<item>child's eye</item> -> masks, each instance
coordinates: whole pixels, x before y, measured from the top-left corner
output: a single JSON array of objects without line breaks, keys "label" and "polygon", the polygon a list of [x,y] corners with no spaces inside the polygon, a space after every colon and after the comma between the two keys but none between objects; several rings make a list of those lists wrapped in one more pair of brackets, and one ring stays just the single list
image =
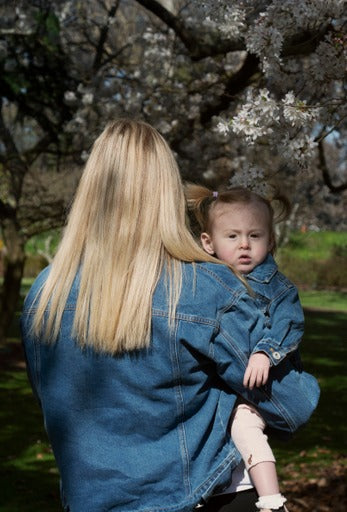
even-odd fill
[{"label": "child's eye", "polygon": [[260,234],[254,233],[250,235],[250,237],[255,239],[260,237]]},{"label": "child's eye", "polygon": [[230,234],[229,237],[231,239],[236,239],[236,234]]}]

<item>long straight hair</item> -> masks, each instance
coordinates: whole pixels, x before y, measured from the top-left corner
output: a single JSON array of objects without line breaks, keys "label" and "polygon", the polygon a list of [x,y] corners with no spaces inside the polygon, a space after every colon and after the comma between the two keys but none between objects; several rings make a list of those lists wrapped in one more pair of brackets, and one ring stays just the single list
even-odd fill
[{"label": "long straight hair", "polygon": [[174,156],[162,136],[152,127],[145,122],[121,119],[109,124],[95,142],[80,181],[63,236],[52,264],[49,275],[40,293],[34,316],[33,329],[35,333],[52,342],[57,339],[65,306],[75,276],[79,271],[80,279],[72,333],[81,345],[90,345],[96,350],[114,354],[148,347],[150,340],[152,297],[164,265],[167,269],[169,312],[172,320],[180,295],[182,282],[181,262],[208,261],[219,262],[202,250],[192,236],[187,225],[186,204],[179,171]]}]

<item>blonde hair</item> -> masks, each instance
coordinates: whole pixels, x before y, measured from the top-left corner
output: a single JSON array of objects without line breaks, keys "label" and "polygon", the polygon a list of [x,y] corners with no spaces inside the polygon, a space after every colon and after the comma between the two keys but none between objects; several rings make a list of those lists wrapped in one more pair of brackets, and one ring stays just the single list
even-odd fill
[{"label": "blonde hair", "polygon": [[46,341],[53,341],[57,339],[66,302],[73,282],[78,271],[80,280],[72,333],[77,339],[81,346],[90,345],[96,350],[113,354],[149,347],[151,325],[152,297],[164,265],[167,269],[168,281],[169,311],[172,320],[180,295],[182,280],[181,262],[208,261],[219,262],[202,250],[192,236],[187,225],[186,204],[178,167],[171,151],[164,139],[154,128],[144,122],[121,119],[109,124],[95,142],[80,181],[64,233],[46,281],[40,294],[34,316],[33,329],[37,335],[41,334]]},{"label": "blonde hair", "polygon": [[270,237],[272,244],[271,254],[274,254],[276,250],[276,240],[274,224],[286,219],[290,212],[290,204],[287,198],[279,192],[277,188],[273,185],[271,197],[267,198],[244,187],[234,187],[221,191],[213,191],[204,186],[188,183],[185,186],[185,193],[189,211],[193,214],[193,218],[192,222],[194,231],[206,232],[210,233],[215,207],[219,204],[232,204],[236,203],[253,204],[259,204],[265,206],[269,215],[269,223]]}]

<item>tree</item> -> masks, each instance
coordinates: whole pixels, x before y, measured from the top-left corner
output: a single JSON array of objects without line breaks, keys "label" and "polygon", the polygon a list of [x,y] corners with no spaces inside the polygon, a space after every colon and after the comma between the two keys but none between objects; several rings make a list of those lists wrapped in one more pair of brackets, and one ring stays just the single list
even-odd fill
[{"label": "tree", "polygon": [[[284,181],[296,200],[307,197],[314,181],[321,180],[316,195],[325,201],[327,196],[342,194],[347,187],[347,177],[343,158],[346,124],[345,83],[346,44],[342,0],[224,1],[87,0],[83,3],[64,0],[27,0],[0,4],[0,218],[6,253],[1,305],[0,336],[9,324],[18,295],[25,257],[25,243],[33,234],[61,224],[66,214],[66,204],[73,191],[48,187],[52,176],[66,178],[61,169],[76,169],[87,156],[90,144],[108,119],[124,115],[141,117],[157,127],[166,137],[177,155],[185,179],[207,181],[217,186],[220,181],[268,181],[270,176]],[[334,143],[335,168],[326,160]],[[38,205],[37,196],[45,199]],[[310,183],[302,186],[304,178]]]}]

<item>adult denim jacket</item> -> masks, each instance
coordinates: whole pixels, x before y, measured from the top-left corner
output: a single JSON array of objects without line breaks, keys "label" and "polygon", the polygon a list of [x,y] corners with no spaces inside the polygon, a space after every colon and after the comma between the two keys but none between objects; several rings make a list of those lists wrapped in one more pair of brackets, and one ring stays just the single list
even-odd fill
[{"label": "adult denim jacket", "polygon": [[[164,276],[160,279],[153,298],[151,347],[147,349],[115,357],[95,352],[90,348],[81,349],[70,335],[78,289],[78,276],[73,285],[65,309],[58,341],[50,345],[31,335],[30,326],[35,307],[35,298],[46,278],[49,269],[44,270],[36,280],[25,302],[21,323],[30,381],[43,411],[45,425],[59,469],[64,509],[71,512],[189,512],[201,500],[230,483],[231,473],[241,459],[229,435],[228,422],[238,393],[254,403],[270,426],[291,433],[309,418],[316,404],[315,380],[302,372],[302,392],[306,399],[297,402],[298,393],[282,398],[278,391],[282,388],[274,382],[270,390],[258,389],[252,392],[245,390],[241,384],[252,346],[263,337],[263,316],[244,286],[226,266],[202,262],[202,264],[183,264],[183,287],[176,313],[174,329],[168,330],[168,302]],[[282,381],[290,380],[291,366],[283,369]]]}]

